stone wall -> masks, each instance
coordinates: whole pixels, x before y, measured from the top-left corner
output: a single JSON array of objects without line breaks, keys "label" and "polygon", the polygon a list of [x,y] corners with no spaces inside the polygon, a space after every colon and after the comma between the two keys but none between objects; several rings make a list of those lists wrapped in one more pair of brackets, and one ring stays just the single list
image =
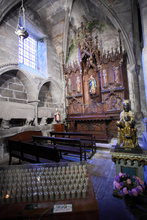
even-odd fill
[{"label": "stone wall", "polygon": [[[139,3],[140,3],[141,19],[143,39],[142,57],[142,63],[144,78],[145,91],[146,97],[145,95],[146,99],[146,104],[147,102],[147,2],[144,0],[140,0]],[[147,110],[146,113],[145,117],[147,117]]]},{"label": "stone wall", "polygon": [[143,146],[147,151],[147,1],[145,0],[139,0],[140,8],[141,17],[142,33],[143,43],[142,48],[142,64],[144,80],[145,92],[145,106],[144,123],[144,131],[142,135],[143,142]]},{"label": "stone wall", "polygon": [[[36,0],[32,5],[32,1],[27,1],[26,8],[26,24],[28,32],[32,35],[36,36],[39,41],[38,52],[39,52],[38,56],[39,60],[36,70],[33,70],[18,63],[18,58],[19,40],[15,32],[18,20],[18,14],[19,8],[15,7],[9,11],[9,14],[4,14],[6,12],[1,9],[0,12],[3,11],[3,15],[0,15],[0,19],[2,19],[0,26],[0,102],[1,106],[0,117],[0,151],[1,155],[0,160],[7,156],[5,140],[10,136],[27,129],[38,130],[42,130],[44,134],[48,134],[51,129],[54,122],[54,113],[58,107],[62,115],[64,114],[63,96],[64,92],[63,91],[64,85],[62,79],[61,68],[62,66],[53,41],[50,34],[51,32],[51,27],[46,28],[48,21],[45,22],[38,13],[40,11],[33,9],[38,6],[42,7],[40,3],[36,4]],[[11,0],[11,7],[15,5],[16,1]],[[38,74],[38,71],[42,72],[42,75]],[[3,1],[2,7],[6,6]]]},{"label": "stone wall", "polygon": [[0,100],[3,101],[15,102],[22,103],[27,103],[27,93],[25,88],[22,82],[16,77],[17,71],[11,71],[6,73],[5,73],[0,76]]},{"label": "stone wall", "polygon": [[[16,30],[13,28],[15,27],[14,23],[12,24],[8,21],[4,23],[0,26],[0,66],[4,64],[13,63],[18,63],[18,39],[14,32]],[[14,25],[14,27],[13,26],[11,25]]]}]

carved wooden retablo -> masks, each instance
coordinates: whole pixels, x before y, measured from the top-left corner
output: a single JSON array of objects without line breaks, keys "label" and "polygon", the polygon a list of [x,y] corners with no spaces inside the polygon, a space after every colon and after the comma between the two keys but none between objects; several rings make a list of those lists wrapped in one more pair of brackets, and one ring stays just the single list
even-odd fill
[{"label": "carved wooden retablo", "polygon": [[117,135],[116,119],[117,121],[122,110],[122,105],[123,99],[128,98],[128,89],[126,69],[126,53],[122,51],[121,42],[119,48],[114,48],[110,51],[104,52],[102,48],[99,45],[98,38],[93,36],[85,29],[81,30],[86,33],[84,38],[79,42],[78,46],[79,62],[75,62],[71,65],[64,66],[64,71],[65,75],[67,96],[66,97],[67,116],[69,123],[69,130],[76,131],[91,133],[95,135],[96,139],[107,140]]}]

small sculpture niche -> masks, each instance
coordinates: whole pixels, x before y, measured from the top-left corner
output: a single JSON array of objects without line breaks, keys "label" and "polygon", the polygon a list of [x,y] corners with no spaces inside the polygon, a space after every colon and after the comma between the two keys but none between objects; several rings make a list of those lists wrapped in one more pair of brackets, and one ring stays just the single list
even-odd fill
[{"label": "small sculpture niche", "polygon": [[89,91],[90,95],[95,95],[96,93],[97,83],[94,77],[93,76],[92,74],[89,79]]},{"label": "small sculpture niche", "polygon": [[59,123],[61,120],[61,116],[59,111],[58,110],[57,108],[56,111],[54,115],[54,118],[57,123]]},{"label": "small sculpture niche", "polygon": [[76,89],[77,93],[81,93],[81,81],[80,76],[77,76],[76,81]]},{"label": "small sculpture niche", "polygon": [[113,66],[114,76],[114,81],[117,86],[120,85],[120,81],[119,70],[119,66]]},{"label": "small sculpture niche", "polygon": [[68,92],[70,96],[72,92],[72,87],[71,78],[68,78]]},{"label": "small sculpture niche", "polygon": [[138,147],[137,134],[137,129],[135,127],[135,118],[133,112],[131,111],[130,102],[129,100],[124,100],[123,105],[123,110],[120,114],[120,119],[121,120],[117,121],[118,133],[118,146],[121,147],[128,149],[130,149]]},{"label": "small sculpture niche", "polygon": [[107,73],[106,69],[104,69],[103,68],[102,73],[103,87],[106,88],[107,88],[108,81],[107,77]]}]

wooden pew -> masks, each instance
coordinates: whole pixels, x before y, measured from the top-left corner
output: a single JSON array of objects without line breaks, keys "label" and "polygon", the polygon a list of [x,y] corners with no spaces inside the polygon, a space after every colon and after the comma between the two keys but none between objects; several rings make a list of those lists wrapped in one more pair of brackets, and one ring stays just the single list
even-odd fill
[{"label": "wooden pew", "polygon": [[17,141],[13,140],[9,140],[8,142],[9,158],[9,165],[10,165],[12,161],[12,157],[18,158],[19,160],[26,161],[33,163],[37,163],[53,161],[58,162],[60,161],[60,157],[59,153],[57,149],[52,148],[39,144],[24,142]]},{"label": "wooden pew", "polygon": [[80,161],[84,160],[82,159],[86,160],[86,155],[85,146],[81,141],[80,139],[65,138],[57,137],[39,136],[33,136],[33,140],[35,143],[39,143],[43,144],[43,143],[48,145],[48,143],[50,148],[52,146],[54,148],[55,148],[60,151],[60,155],[62,159],[62,153],[70,153],[78,155],[80,155]]},{"label": "wooden pew", "polygon": [[76,132],[59,132],[51,131],[50,134],[51,137],[60,137],[75,138],[79,138],[84,144],[86,148],[91,149],[92,153],[90,156],[90,157],[93,156],[94,153],[95,155],[96,149],[95,137],[91,134]]},{"label": "wooden pew", "polygon": [[42,132],[40,131],[23,131],[23,132],[16,134],[8,138],[8,140],[19,141],[28,142],[32,142],[33,139],[32,138],[33,135],[36,135],[41,136],[42,134]]}]

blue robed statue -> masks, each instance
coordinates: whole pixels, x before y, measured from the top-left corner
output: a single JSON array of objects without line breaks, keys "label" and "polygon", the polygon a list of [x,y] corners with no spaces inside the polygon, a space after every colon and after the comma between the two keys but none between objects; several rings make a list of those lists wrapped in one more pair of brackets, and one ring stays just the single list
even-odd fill
[{"label": "blue robed statue", "polygon": [[96,94],[96,90],[97,84],[95,79],[92,74],[89,79],[89,92],[91,95],[95,95]]}]

